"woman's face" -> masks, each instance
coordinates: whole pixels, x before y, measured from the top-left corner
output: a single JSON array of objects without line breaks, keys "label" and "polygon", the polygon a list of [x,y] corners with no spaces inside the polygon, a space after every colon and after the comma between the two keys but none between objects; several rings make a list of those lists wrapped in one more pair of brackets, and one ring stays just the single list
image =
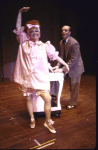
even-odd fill
[{"label": "woman's face", "polygon": [[36,27],[32,27],[29,32],[30,38],[30,40],[35,41],[33,42],[38,41],[39,41],[40,35],[40,29]]}]

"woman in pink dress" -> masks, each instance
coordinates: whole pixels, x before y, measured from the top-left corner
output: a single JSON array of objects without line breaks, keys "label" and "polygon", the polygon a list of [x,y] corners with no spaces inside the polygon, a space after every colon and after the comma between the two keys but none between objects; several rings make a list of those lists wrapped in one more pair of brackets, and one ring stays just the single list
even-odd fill
[{"label": "woman in pink dress", "polygon": [[20,85],[24,94],[27,98],[27,106],[31,121],[30,123],[30,127],[33,128],[35,127],[35,121],[33,113],[32,96],[33,90],[37,91],[36,92],[36,95],[41,96],[45,103],[44,106],[44,110],[46,118],[46,120],[44,124],[44,126],[48,128],[50,132],[55,133],[56,133],[56,131],[52,124],[54,123],[51,119],[51,97],[49,93],[50,87],[50,83],[48,79],[49,72],[48,65],[48,58],[52,61],[56,60],[65,66],[67,73],[69,70],[68,65],[58,56],[58,52],[56,51],[54,46],[48,41],[45,43],[44,43],[38,39],[40,39],[40,25],[38,21],[36,20],[32,20],[27,22],[25,27],[27,31],[27,33],[24,32],[24,27],[21,27],[21,12],[25,11],[29,9],[28,7],[23,7],[19,12],[16,24],[16,30],[13,31],[17,34],[17,39],[19,42],[20,43],[19,46],[17,57],[13,74],[13,77],[14,81]]}]

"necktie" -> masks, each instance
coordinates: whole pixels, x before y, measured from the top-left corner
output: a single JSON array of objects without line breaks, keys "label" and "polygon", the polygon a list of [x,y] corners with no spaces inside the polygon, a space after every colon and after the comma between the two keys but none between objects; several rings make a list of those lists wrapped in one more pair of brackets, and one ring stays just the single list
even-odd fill
[{"label": "necktie", "polygon": [[63,40],[62,42],[65,46],[66,44],[66,40]]}]

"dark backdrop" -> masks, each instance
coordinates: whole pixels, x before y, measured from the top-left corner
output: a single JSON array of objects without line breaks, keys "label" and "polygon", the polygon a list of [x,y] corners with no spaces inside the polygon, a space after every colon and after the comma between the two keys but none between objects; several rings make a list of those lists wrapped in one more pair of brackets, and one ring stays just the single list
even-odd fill
[{"label": "dark backdrop", "polygon": [[[26,25],[24,24],[29,20],[35,19],[40,21],[41,27],[41,40],[45,43],[48,39],[55,46],[58,51],[59,51],[59,43],[61,39],[61,33],[60,35],[61,28],[63,25],[67,25],[71,26],[73,30],[72,35],[72,36],[78,40],[80,44],[81,52],[84,63],[85,68],[85,72],[89,72],[92,73],[96,72],[97,58],[96,54],[97,30],[97,5],[96,1],[92,3],[92,1],[77,1],[55,0],[1,0],[0,3],[0,12],[1,16],[0,23],[0,31],[1,35],[0,39],[1,43],[0,48],[0,80],[1,78],[1,74],[3,77],[3,70],[4,72],[3,66],[8,63],[13,62],[16,60],[17,53],[18,49],[18,44],[16,40],[15,34],[12,32],[15,27],[18,10],[23,7],[28,6],[31,8],[28,12],[23,13],[22,18],[23,18],[22,23],[22,25]],[[53,65],[56,63],[52,64]]]}]

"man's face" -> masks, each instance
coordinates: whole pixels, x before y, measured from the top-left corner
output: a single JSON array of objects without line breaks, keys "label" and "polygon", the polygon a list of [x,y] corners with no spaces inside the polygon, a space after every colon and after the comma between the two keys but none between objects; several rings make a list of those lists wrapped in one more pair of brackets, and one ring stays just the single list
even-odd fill
[{"label": "man's face", "polygon": [[69,31],[70,27],[68,26],[63,26],[61,30],[61,32],[62,38],[66,40],[70,35],[71,33],[71,31]]},{"label": "man's face", "polygon": [[30,34],[30,39],[34,41],[38,41],[40,37],[40,29],[36,27],[32,27],[29,32]]}]

